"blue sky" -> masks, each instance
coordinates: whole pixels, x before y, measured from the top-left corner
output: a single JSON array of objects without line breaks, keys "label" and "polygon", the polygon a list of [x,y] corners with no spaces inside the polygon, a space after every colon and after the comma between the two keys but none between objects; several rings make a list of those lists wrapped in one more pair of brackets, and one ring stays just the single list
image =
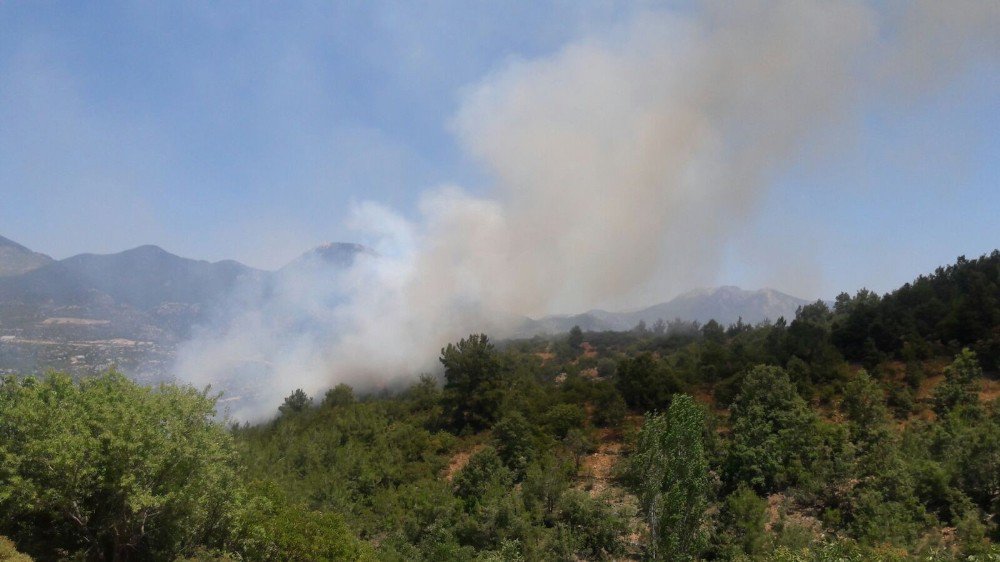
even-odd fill
[{"label": "blue sky", "polygon": [[[353,201],[375,200],[409,217],[422,191],[444,183],[458,183],[477,193],[489,193],[491,176],[464,152],[450,126],[466,90],[512,60],[544,57],[577,38],[637,16],[635,4],[569,2],[469,2],[391,3],[380,2],[268,3],[118,3],[9,2],[0,4],[0,234],[58,258],[82,252],[113,252],[151,242],[184,256],[213,260],[234,258],[259,267],[277,267],[315,244],[354,237],[343,225]],[[712,282],[749,287],[772,286],[815,298],[865,286],[884,291],[963,254],[974,256],[1000,246],[1000,76],[996,56],[984,57],[927,95],[906,99],[865,99],[849,142],[784,168],[736,236],[726,241],[726,259]]]}]

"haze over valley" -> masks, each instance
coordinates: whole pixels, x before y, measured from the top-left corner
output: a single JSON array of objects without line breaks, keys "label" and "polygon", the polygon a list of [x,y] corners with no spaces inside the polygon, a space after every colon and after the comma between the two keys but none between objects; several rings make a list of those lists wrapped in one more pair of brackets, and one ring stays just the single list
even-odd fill
[{"label": "haze over valley", "polygon": [[[214,333],[232,329],[249,316],[259,317],[286,341],[319,337],[335,342],[339,326],[334,317],[349,296],[343,284],[358,260],[379,260],[378,254],[363,244],[331,243],[312,249],[275,271],[258,270],[231,260],[212,263],[179,257],[151,244],[109,255],[84,254],[57,261],[5,238],[0,240],[0,353],[0,371],[7,373],[41,373],[54,368],[78,375],[94,374],[113,367],[143,383],[187,380],[177,356],[202,347],[199,337],[215,342]],[[626,312],[592,310],[578,314],[544,316],[534,319],[495,310],[504,320],[493,333],[500,338],[561,334],[576,326],[588,331],[627,331],[638,327],[663,332],[667,322],[705,323],[713,319],[726,326],[740,321],[750,324],[794,317],[797,308],[810,302],[772,289],[748,290],[729,286],[688,291],[666,302]],[[271,371],[281,349],[257,348],[226,357],[208,377],[201,375],[196,382],[210,384],[231,401],[252,403],[254,408],[274,408],[266,399],[305,385],[300,376],[285,382]],[[292,289],[298,294],[322,294],[325,301],[319,308],[303,308],[289,299]],[[382,387],[391,377],[369,381],[359,378],[353,383],[361,389]],[[306,374],[324,384],[323,374],[310,371]],[[238,411],[246,416],[254,409]]]}]

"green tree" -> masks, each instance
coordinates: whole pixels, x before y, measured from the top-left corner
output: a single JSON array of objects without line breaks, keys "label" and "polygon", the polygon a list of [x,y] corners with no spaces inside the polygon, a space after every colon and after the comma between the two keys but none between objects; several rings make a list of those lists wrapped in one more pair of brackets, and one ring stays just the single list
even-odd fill
[{"label": "green tree", "polygon": [[494,448],[486,447],[472,456],[467,464],[456,476],[454,481],[455,485],[456,495],[464,500],[469,505],[476,504],[482,500],[489,488],[496,486],[507,488],[513,484],[514,474],[504,463]]},{"label": "green tree", "polygon": [[702,410],[689,395],[676,395],[666,414],[648,414],[638,436],[636,451],[631,460],[629,469],[644,516],[650,528],[652,558],[666,560],[689,560],[698,555],[703,543],[702,521],[708,504],[709,486],[708,476],[709,472],[704,442],[705,418]]},{"label": "green tree", "polygon": [[916,359],[908,359],[905,364],[905,371],[904,371],[906,383],[914,390],[918,390],[926,377],[923,367],[920,361]]},{"label": "green tree", "polygon": [[554,405],[544,416],[545,423],[550,432],[558,439],[563,439],[570,430],[583,428],[586,418],[586,413],[580,405],[564,403]]},{"label": "green tree", "polygon": [[227,542],[239,518],[242,490],[233,440],[222,425],[214,421],[215,399],[190,387],[164,386],[153,388],[141,387],[119,374],[112,373],[75,383],[65,375],[52,375],[43,381],[6,379],[0,386],[0,516],[0,533],[10,536],[31,553],[48,559],[58,550],[84,553],[89,557],[111,560],[169,559],[189,553],[197,546],[217,547]]},{"label": "green tree", "polygon": [[821,301],[800,307],[795,318],[788,328],[786,341],[789,353],[802,359],[809,365],[813,383],[831,382],[837,378],[838,368],[842,363],[841,355],[831,342],[831,314],[826,304]]},{"label": "green tree", "polygon": [[812,377],[809,366],[806,362],[796,356],[791,356],[787,362],[786,367],[786,371],[790,379],[796,387],[801,396],[808,397],[814,393]]},{"label": "green tree", "polygon": [[336,407],[345,406],[355,403],[355,398],[352,387],[344,383],[340,383],[333,388],[326,391],[323,401],[323,406],[328,407]]},{"label": "green tree", "polygon": [[732,431],[732,439],[724,466],[727,482],[732,490],[742,481],[760,492],[769,493],[797,483],[809,473],[809,469],[818,452],[817,418],[797,392],[783,369],[771,366],[757,366],[750,370],[743,379],[740,390],[732,406],[730,420]]},{"label": "green tree", "polygon": [[571,464],[558,459],[550,453],[546,452],[537,459],[528,467],[522,489],[525,503],[527,508],[535,513],[541,520],[550,525],[554,523],[556,506],[561,495],[569,486],[575,469]]},{"label": "green tree", "polygon": [[574,325],[569,331],[567,341],[569,345],[574,351],[579,350],[584,341],[583,333],[581,329],[578,325]]},{"label": "green tree", "polygon": [[454,478],[456,493],[464,502],[466,516],[458,525],[457,533],[460,541],[478,549],[491,549],[497,547],[505,540],[523,540],[529,531],[530,525],[521,495],[513,491],[514,474],[502,462],[494,450],[488,447],[471,457],[468,464]]},{"label": "green tree", "polygon": [[711,318],[701,329],[702,335],[707,341],[722,344],[725,340],[725,329],[715,320]]},{"label": "green tree", "polygon": [[852,440],[858,445],[860,455],[865,456],[881,442],[890,438],[890,431],[888,425],[888,411],[885,404],[884,394],[880,386],[868,374],[866,370],[861,370],[845,388],[842,406],[848,420]]},{"label": "green tree", "polygon": [[645,352],[631,358],[626,358],[620,361],[617,366],[616,385],[625,401],[629,406],[643,411],[666,407],[669,403],[670,397],[681,389],[680,383],[672,372],[656,360],[651,353]]},{"label": "green tree", "polygon": [[608,357],[602,357],[597,361],[596,368],[599,377],[606,378],[612,377],[615,373],[617,366],[617,364],[615,360]]},{"label": "green tree", "polygon": [[593,421],[597,426],[615,428],[621,425],[627,413],[627,407],[623,398],[617,388],[602,381],[595,387],[599,390],[594,400],[594,406]]},{"label": "green tree", "polygon": [[499,421],[493,428],[493,438],[496,443],[496,450],[503,463],[519,477],[523,476],[527,467],[531,463],[535,456],[534,436],[532,427],[520,412],[512,412]]},{"label": "green tree", "polygon": [[286,416],[302,412],[311,405],[312,399],[301,389],[296,389],[293,393],[286,397],[283,404],[279,407],[279,411],[282,415]]},{"label": "green tree", "polygon": [[891,383],[889,387],[889,392],[887,398],[887,403],[892,409],[896,417],[901,420],[905,420],[914,410],[916,404],[914,394],[909,385],[897,383]]},{"label": "green tree", "polygon": [[935,390],[934,399],[935,412],[939,415],[943,415],[961,406],[975,408],[979,406],[978,391],[977,386],[982,375],[982,370],[977,360],[976,354],[966,347],[957,355],[952,363],[945,370],[945,381]]},{"label": "green tree", "polygon": [[856,448],[855,484],[843,506],[847,511],[848,527],[855,537],[867,543],[887,542],[899,545],[911,544],[928,522],[927,514],[916,496],[911,464],[901,453],[895,434],[891,431],[889,414],[885,404],[882,388],[862,369],[845,388],[842,405],[851,439]]},{"label": "green tree", "polygon": [[563,443],[573,456],[575,469],[579,470],[581,466],[584,456],[592,451],[594,447],[593,441],[586,430],[579,428],[571,428],[562,439]]},{"label": "green tree", "polygon": [[442,350],[440,360],[445,369],[444,401],[451,417],[453,426],[458,430],[468,427],[472,429],[482,429],[489,426],[497,419],[503,396],[503,371],[501,361],[493,345],[485,334],[473,334],[455,344],[450,344]]},{"label": "green tree", "polygon": [[767,508],[767,500],[758,496],[753,490],[744,484],[740,484],[734,492],[727,496],[720,509],[720,522],[722,526],[721,538],[723,554],[728,558],[737,558],[739,554],[754,556],[762,553],[767,542],[766,524],[768,519]]},{"label": "green tree", "polygon": [[342,518],[337,514],[315,510],[303,505],[297,505],[286,498],[272,485],[255,482],[253,495],[249,497],[239,516],[237,536],[228,544],[235,557],[222,556],[195,557],[191,560],[209,560],[222,562],[234,559],[253,560],[280,560],[294,562],[330,561],[339,560],[374,561],[375,557],[368,545],[354,537]]},{"label": "green tree", "polygon": [[576,559],[591,560],[607,559],[624,554],[625,538],[628,528],[627,521],[622,517],[607,503],[600,498],[595,499],[583,490],[569,489],[562,493],[558,503],[559,523],[569,530],[571,535]]}]

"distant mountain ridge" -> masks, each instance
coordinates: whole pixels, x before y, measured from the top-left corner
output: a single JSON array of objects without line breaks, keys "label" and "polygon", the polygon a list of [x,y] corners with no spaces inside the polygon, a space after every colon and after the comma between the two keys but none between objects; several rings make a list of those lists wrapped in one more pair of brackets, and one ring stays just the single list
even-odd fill
[{"label": "distant mountain ridge", "polygon": [[[322,266],[331,266],[335,269],[348,267],[356,255],[374,252],[358,244],[327,244],[309,251],[277,272],[259,270],[231,260],[212,262],[183,258],[151,244],[112,254],[82,254],[56,261],[5,238],[0,238],[0,269],[11,274],[0,276],[0,329],[28,338],[49,339],[84,339],[117,338],[175,342],[185,337],[191,328],[237,290],[248,289],[267,290],[285,272],[308,263],[322,275]],[[53,318],[75,320],[53,322]]]},{"label": "distant mountain ridge", "polygon": [[83,303],[103,296],[110,297],[114,302],[144,310],[149,310],[165,303],[182,303],[194,305],[206,305],[221,292],[230,289],[242,279],[259,277],[264,273],[234,261],[206,262],[179,257],[156,246],[148,245],[114,254],[82,254],[52,263],[18,276],[0,280],[0,301],[26,297],[29,302],[45,302],[65,306]]},{"label": "distant mountain ridge", "polygon": [[[311,249],[276,271],[259,270],[231,260],[211,262],[180,257],[150,244],[110,255],[82,254],[58,261],[0,237],[0,336],[43,346],[58,342],[89,342],[115,340],[153,343],[166,349],[190,336],[192,328],[208,320],[218,320],[235,308],[233,298],[267,299],[289,283],[298,290],[311,286],[322,288],[336,283],[336,273],[347,269],[360,257],[378,257],[371,248],[351,243],[330,243]],[[678,319],[703,323],[713,319],[727,326],[741,318],[748,323],[794,317],[797,308],[810,302],[769,288],[753,291],[729,286],[692,290],[669,301],[635,311],[619,312],[592,310],[582,314],[511,320],[518,327],[511,336],[520,337],[566,332],[575,325],[589,331],[629,330],[642,321],[652,328],[654,322]],[[498,311],[490,317],[502,318],[506,311]],[[0,344],[0,364],[5,350]]]},{"label": "distant mountain ridge", "polygon": [[669,320],[676,318],[691,321],[706,322],[713,319],[725,325],[734,323],[741,318],[744,322],[757,323],[766,320],[777,320],[780,316],[792,320],[798,307],[812,302],[769,288],[754,290],[745,290],[735,286],[722,286],[718,287],[697,289],[683,294],[666,303],[652,306],[632,314],[629,319],[637,323],[641,320],[651,323],[658,319]]},{"label": "distant mountain ridge", "polygon": [[518,330],[518,335],[529,336],[540,334],[566,332],[575,325],[586,331],[627,330],[644,321],[649,327],[659,320],[667,322],[676,319],[704,323],[714,319],[725,326],[740,320],[752,324],[767,320],[775,321],[780,317],[793,318],[798,307],[812,302],[769,288],[751,291],[732,286],[697,289],[680,295],[669,301],[631,312],[612,312],[601,310],[592,310],[578,315],[556,315],[528,321]]}]

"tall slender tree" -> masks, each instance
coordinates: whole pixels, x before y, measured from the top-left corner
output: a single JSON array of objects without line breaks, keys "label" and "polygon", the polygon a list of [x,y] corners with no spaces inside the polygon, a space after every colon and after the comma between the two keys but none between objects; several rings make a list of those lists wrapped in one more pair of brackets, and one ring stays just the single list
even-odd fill
[{"label": "tall slender tree", "polygon": [[637,451],[633,458],[631,470],[643,512],[650,529],[652,558],[658,560],[689,560],[695,557],[703,545],[702,521],[708,504],[709,473],[704,441],[704,413],[689,395],[676,395],[666,414],[648,414],[638,439]]}]

